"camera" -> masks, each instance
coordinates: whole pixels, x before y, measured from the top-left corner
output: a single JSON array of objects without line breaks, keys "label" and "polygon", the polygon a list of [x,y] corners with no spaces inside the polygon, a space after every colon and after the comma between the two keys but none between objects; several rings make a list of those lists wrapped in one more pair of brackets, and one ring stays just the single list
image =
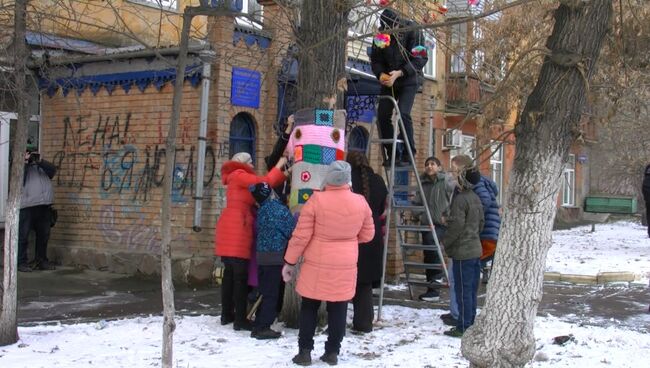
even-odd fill
[{"label": "camera", "polygon": [[40,159],[40,154],[38,153],[30,153],[28,161],[30,163],[34,163],[39,161]]}]

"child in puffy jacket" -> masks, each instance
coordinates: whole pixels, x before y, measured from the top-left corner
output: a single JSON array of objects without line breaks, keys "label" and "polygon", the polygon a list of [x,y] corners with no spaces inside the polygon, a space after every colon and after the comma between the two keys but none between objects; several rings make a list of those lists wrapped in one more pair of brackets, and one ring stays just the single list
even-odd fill
[{"label": "child in puffy jacket", "polygon": [[255,240],[256,250],[256,258],[258,266],[258,289],[262,297],[262,301],[257,311],[251,337],[259,339],[273,339],[281,337],[281,333],[273,330],[270,327],[277,316],[277,310],[278,300],[282,286],[282,267],[284,263],[283,259],[288,242],[295,227],[296,221],[287,207],[279,199],[271,198],[272,188],[267,182],[250,185],[249,189],[259,208],[257,213],[256,222],[257,235]]}]

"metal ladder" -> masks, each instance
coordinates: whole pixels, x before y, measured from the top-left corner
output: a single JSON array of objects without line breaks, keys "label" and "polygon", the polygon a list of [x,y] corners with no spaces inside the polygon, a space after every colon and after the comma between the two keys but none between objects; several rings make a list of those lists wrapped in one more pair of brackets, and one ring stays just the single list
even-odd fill
[{"label": "metal ladder", "polygon": [[[388,247],[391,228],[391,216],[392,214],[397,234],[396,241],[401,251],[403,265],[411,299],[413,299],[413,286],[421,286],[439,288],[447,285],[434,282],[430,283],[413,277],[413,270],[442,270],[448,280],[447,269],[439,240],[436,234],[435,229],[410,144],[409,139],[402,140],[398,139],[398,133],[402,132],[403,137],[407,136],[397,102],[392,96],[378,95],[375,110],[375,117],[370,129],[369,137],[372,137],[374,127],[377,125],[379,99],[387,99],[392,103],[397,116],[397,126],[394,130],[393,137],[388,139],[374,139],[370,142],[381,144],[392,144],[391,161],[389,167],[385,169],[387,181],[389,199],[386,212],[386,232],[384,236],[383,262],[378,311],[378,320],[380,320],[384,296],[385,277]],[[409,250],[432,250],[437,252],[441,263],[437,265],[408,261],[408,254]],[[415,231],[419,237],[420,232],[431,231],[434,241],[434,245],[425,245],[407,242],[406,233]],[[426,213],[427,223],[418,225],[404,224],[402,214],[406,211],[421,213]],[[404,192],[411,193],[418,191],[424,205],[413,205],[409,203],[400,203],[396,197],[396,190],[400,193]],[[407,166],[396,167],[395,162],[398,143],[404,143],[410,161]],[[396,172],[407,172],[412,173],[418,186],[396,184]],[[368,145],[366,154],[369,155],[370,145]],[[393,215],[392,210],[396,210]]]}]

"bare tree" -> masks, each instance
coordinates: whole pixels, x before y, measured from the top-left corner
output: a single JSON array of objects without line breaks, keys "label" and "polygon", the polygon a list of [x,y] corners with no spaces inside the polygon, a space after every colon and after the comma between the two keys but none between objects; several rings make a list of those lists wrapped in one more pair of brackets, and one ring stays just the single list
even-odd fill
[{"label": "bare tree", "polygon": [[578,136],[578,127],[587,97],[589,85],[612,14],[612,0],[570,1],[561,1],[555,13],[555,27],[545,46],[549,49],[535,87],[528,99],[515,130],[517,141],[516,155],[506,200],[500,239],[485,305],[474,326],[467,331],[462,341],[462,351],[474,367],[522,367],[532,359],[535,349],[533,330],[534,321],[542,293],[544,263],[551,244],[551,230],[556,211],[555,199],[559,188],[560,176],[571,145]]},{"label": "bare tree", "polygon": [[21,155],[24,151],[27,138],[27,125],[29,120],[28,111],[28,98],[23,94],[26,90],[27,65],[28,51],[25,41],[27,0],[16,0],[14,11],[13,63],[14,81],[15,85],[14,94],[17,104],[18,115],[17,120],[17,126],[12,149],[14,157],[11,164],[10,187],[7,210],[4,245],[4,261],[2,290],[0,296],[2,303],[0,313],[0,346],[12,344],[18,340],[17,323],[17,261],[19,222],[19,213],[22,190],[22,183],[24,171],[24,162]]}]

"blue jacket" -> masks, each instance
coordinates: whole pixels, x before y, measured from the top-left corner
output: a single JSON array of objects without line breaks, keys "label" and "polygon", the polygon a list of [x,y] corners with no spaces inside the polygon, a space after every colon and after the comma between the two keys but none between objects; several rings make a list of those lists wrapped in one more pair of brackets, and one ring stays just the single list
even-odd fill
[{"label": "blue jacket", "polygon": [[478,196],[483,206],[485,223],[483,230],[480,234],[480,239],[487,239],[498,240],[498,237],[501,220],[499,213],[499,206],[497,201],[498,191],[496,183],[490,179],[482,175],[478,184],[474,185],[473,190]]},{"label": "blue jacket", "polygon": [[296,225],[296,221],[288,208],[277,199],[269,198],[262,203],[257,213],[256,224],[257,235],[256,236],[256,245],[257,261],[258,265],[280,265],[284,264],[284,254],[289,240]]}]

